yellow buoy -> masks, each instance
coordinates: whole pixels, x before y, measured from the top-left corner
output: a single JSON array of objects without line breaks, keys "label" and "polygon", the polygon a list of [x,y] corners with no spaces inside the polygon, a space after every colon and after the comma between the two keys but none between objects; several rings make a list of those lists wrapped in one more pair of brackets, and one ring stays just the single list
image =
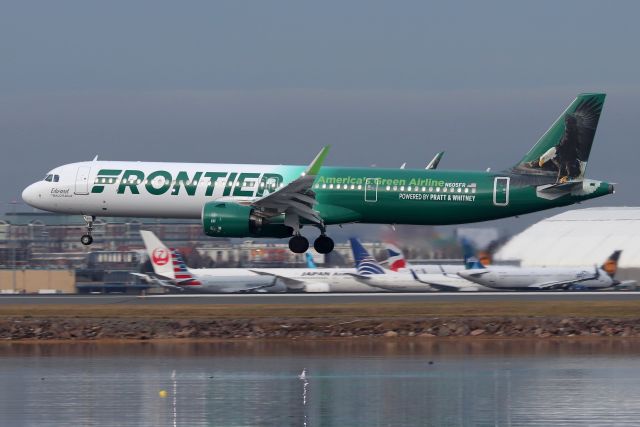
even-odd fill
[{"label": "yellow buoy", "polygon": [[160,390],[159,393],[159,397],[164,398],[165,398],[169,395],[168,394],[166,390]]}]

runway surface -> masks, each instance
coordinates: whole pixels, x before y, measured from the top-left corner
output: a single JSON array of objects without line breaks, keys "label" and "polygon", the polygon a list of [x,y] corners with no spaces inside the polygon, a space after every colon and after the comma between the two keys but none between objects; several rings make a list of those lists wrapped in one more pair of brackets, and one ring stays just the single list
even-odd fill
[{"label": "runway surface", "polygon": [[225,294],[175,295],[171,294],[139,296],[123,295],[0,295],[0,305],[53,305],[60,304],[115,305],[119,304],[136,305],[221,304],[317,304],[380,303],[435,302],[528,301],[627,301],[640,300],[640,292],[599,292],[490,292],[456,293],[387,293],[365,294],[328,294],[324,293],[310,294]]}]

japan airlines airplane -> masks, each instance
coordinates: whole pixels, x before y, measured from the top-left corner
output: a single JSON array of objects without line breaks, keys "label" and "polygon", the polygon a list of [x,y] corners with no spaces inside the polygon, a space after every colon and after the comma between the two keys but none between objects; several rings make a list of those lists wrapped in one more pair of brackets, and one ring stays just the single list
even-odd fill
[{"label": "japan airlines airplane", "polygon": [[245,269],[231,268],[199,269],[191,269],[187,267],[181,255],[177,250],[168,248],[161,242],[153,232],[142,230],[140,231],[148,255],[154,270],[154,274],[132,273],[133,275],[141,277],[149,283],[170,289],[187,292],[206,293],[273,292],[285,292],[287,289],[285,285],[275,277],[268,277],[257,275]]},{"label": "japan airlines airplane", "polygon": [[[321,292],[381,292],[379,288],[374,288],[360,282],[353,277],[354,268],[317,268],[314,263],[311,268],[222,268],[188,269],[177,250],[167,248],[152,231],[141,230],[141,234],[155,274],[132,273],[150,283],[174,290],[203,293],[262,292],[283,292],[287,291],[316,293]],[[307,265],[311,264],[308,258]]]},{"label": "japan airlines airplane", "polygon": [[607,288],[615,286],[635,284],[634,280],[622,282],[615,279],[618,262],[621,253],[618,249],[612,253],[602,266],[598,267],[553,268],[541,267],[506,267],[492,266],[460,271],[458,275],[464,278],[487,287],[504,290],[528,290],[581,289],[590,289]]},{"label": "japan airlines airplane", "polygon": [[[95,160],[59,166],[47,173],[44,179],[29,186],[21,193],[24,201],[34,207],[54,212],[84,215],[88,232],[80,238],[83,244],[91,244],[93,222],[97,216],[126,216],[200,219],[205,235],[217,237],[290,238],[289,247],[293,252],[304,253],[310,244],[299,232],[304,225],[319,228],[320,235],[313,244],[318,253],[330,253],[334,248],[333,240],[326,235],[327,226],[346,223],[442,225],[484,221],[513,216],[571,204],[613,193],[613,184],[584,178],[586,167],[605,98],[605,94],[581,94],[570,104],[533,147],[516,165],[501,172],[447,171],[436,169],[399,169],[324,167],[323,163],[328,153],[328,146],[323,148],[308,167],[300,166],[197,163],[120,162]],[[471,150],[481,150],[482,146],[473,146]]]}]

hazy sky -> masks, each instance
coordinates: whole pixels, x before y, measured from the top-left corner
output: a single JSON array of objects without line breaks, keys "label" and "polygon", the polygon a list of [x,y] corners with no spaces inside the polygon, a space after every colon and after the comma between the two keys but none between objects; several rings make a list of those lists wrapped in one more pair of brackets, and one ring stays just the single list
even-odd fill
[{"label": "hazy sky", "polygon": [[0,171],[0,203],[18,199],[22,189],[57,165],[93,158],[125,160],[192,161],[307,164],[324,144],[333,144],[327,165],[396,167],[406,161],[409,167],[423,167],[436,151],[447,150],[441,168],[503,169],[517,162],[579,91],[605,91],[608,95],[587,172],[589,176],[619,183],[615,195],[583,205],[636,205],[640,131],[640,58],[638,54],[640,3],[587,1],[484,2],[292,1],[247,2],[234,0],[226,2],[94,1],[6,2],[0,15]]}]

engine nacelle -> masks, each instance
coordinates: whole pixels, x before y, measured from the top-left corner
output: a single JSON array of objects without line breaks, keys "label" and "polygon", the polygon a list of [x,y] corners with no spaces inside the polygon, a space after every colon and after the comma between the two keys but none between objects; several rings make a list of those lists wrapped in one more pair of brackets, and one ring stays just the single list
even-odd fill
[{"label": "engine nacelle", "polygon": [[331,291],[331,287],[329,283],[307,283],[304,288],[304,292],[309,293],[326,293]]},{"label": "engine nacelle", "polygon": [[270,224],[261,217],[254,214],[254,208],[238,204],[233,202],[219,201],[213,201],[205,204],[202,213],[202,222],[204,233],[209,236],[220,237],[263,237],[280,238],[292,236],[292,229],[282,224]]}]

